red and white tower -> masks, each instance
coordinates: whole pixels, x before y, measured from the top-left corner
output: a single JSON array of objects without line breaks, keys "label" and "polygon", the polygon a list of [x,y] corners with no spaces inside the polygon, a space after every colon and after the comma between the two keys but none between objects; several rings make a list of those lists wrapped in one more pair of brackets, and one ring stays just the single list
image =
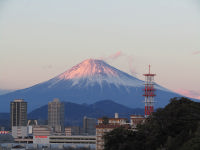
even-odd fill
[{"label": "red and white tower", "polygon": [[145,117],[147,117],[152,114],[152,113],[154,110],[154,98],[156,95],[155,96],[154,81],[154,76],[157,74],[151,74],[150,69],[151,66],[149,64],[149,72],[148,74],[144,74],[145,78],[145,87],[144,92],[145,92],[143,96],[145,96]]}]

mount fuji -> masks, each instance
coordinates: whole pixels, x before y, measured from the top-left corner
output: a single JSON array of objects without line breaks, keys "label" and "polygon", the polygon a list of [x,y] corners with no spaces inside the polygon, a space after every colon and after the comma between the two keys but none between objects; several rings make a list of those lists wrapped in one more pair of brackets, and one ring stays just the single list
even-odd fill
[{"label": "mount fuji", "polygon": [[[33,86],[28,88],[15,91],[4,95],[0,95],[0,101],[1,103],[0,108],[1,112],[9,112],[9,102],[15,99],[23,99],[28,102],[28,110],[31,111],[34,109],[44,105],[51,101],[55,98],[58,98],[62,101],[66,101],[81,104],[83,103],[90,104],[94,103],[100,100],[110,99],[117,103],[133,108],[144,108],[144,99],[143,95],[144,81],[138,79],[111,66],[105,62],[101,60],[92,59],[88,59],[75,66],[63,73],[47,81]],[[173,92],[155,83],[156,93],[155,102],[155,107],[163,107],[169,103],[169,99],[173,97],[179,97],[180,95]]]}]

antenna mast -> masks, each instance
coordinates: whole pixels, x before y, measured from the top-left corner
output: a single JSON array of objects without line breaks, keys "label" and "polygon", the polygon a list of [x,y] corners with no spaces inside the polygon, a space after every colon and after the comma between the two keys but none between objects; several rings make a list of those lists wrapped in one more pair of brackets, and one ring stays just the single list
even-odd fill
[{"label": "antenna mast", "polygon": [[149,72],[148,74],[144,74],[145,78],[145,87],[144,92],[145,92],[143,96],[145,97],[145,117],[149,117],[152,113],[154,110],[154,97],[156,96],[154,92],[155,92],[154,85],[154,76],[157,74],[153,74],[150,72],[151,70],[150,71],[151,66],[149,65]]}]

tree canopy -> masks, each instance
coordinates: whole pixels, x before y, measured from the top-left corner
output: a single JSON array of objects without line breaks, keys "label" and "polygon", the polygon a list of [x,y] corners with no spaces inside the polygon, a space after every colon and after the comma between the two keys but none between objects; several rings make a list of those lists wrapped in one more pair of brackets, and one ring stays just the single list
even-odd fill
[{"label": "tree canopy", "polygon": [[186,98],[182,97],[183,98],[175,98],[171,99],[169,104],[164,108],[160,108],[155,112],[148,118],[146,120],[144,124],[137,126],[137,131],[128,130],[122,127],[121,128],[117,128],[112,131],[108,133],[104,136],[105,142],[105,150],[153,150],[184,150],[188,149],[193,150],[200,149],[200,103],[192,101]]}]

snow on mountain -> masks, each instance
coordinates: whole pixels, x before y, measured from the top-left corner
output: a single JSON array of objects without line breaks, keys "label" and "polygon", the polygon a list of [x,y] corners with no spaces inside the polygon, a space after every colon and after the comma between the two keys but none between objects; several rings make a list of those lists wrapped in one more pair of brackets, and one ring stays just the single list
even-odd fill
[{"label": "snow on mountain", "polygon": [[86,82],[84,83],[86,87],[87,86],[92,85],[98,83],[102,88],[102,83],[114,84],[114,85],[118,87],[121,85],[126,86],[130,86],[139,87],[143,85],[143,81],[140,80],[132,77],[125,73],[109,65],[103,61],[102,60],[88,59],[75,66],[63,73],[58,76],[52,80],[52,84],[48,86],[50,87],[49,88],[60,82],[61,82],[64,80],[71,80],[72,82],[72,86],[78,85],[81,82],[79,81],[85,80]]},{"label": "snow on mountain", "polygon": [[[4,95],[0,95],[0,99],[1,103],[0,110],[6,112],[4,111],[9,111],[9,102],[15,99],[21,98],[28,102],[29,110],[30,111],[41,106],[46,104],[54,98],[58,98],[62,101],[67,101],[79,104],[85,103],[90,104],[94,103],[98,101],[108,99],[112,100],[117,103],[133,108],[144,108],[144,99],[143,95],[144,81],[138,79],[111,66],[105,62],[101,60],[92,59],[88,59],[75,66],[63,73],[45,82],[35,85],[31,87],[15,91]],[[170,97],[181,96],[155,83],[156,93],[156,107],[162,107],[168,104]]]},{"label": "snow on mountain", "polygon": [[[88,59],[78,64],[65,72],[59,75],[51,80],[51,84],[47,88],[51,88],[56,85],[60,82],[66,81],[68,80],[72,82],[72,86],[81,85],[79,84],[83,83],[83,86],[87,87],[88,86],[92,86],[97,83],[102,87],[103,87],[102,83],[107,84],[112,84],[118,87],[122,86],[127,87],[143,87],[144,85],[144,81],[138,79],[132,76],[113,67],[108,64],[102,60],[92,59]],[[169,90],[158,85],[155,85],[155,88],[158,89],[162,90],[169,91]]]}]

